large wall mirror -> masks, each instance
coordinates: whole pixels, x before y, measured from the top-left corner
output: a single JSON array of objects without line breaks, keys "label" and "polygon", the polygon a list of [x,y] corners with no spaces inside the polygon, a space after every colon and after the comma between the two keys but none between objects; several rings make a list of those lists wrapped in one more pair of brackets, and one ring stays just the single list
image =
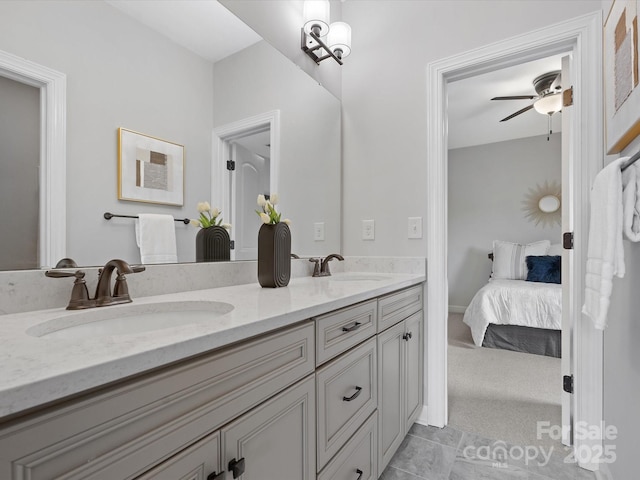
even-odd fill
[{"label": "large wall mirror", "polygon": [[[224,221],[237,224],[248,239],[259,228],[258,217],[247,199],[239,200],[235,195],[233,173],[221,168],[228,159],[220,158],[220,142],[226,142],[231,151],[247,150],[265,157],[258,149],[272,148],[264,142],[264,132],[254,140],[219,136],[232,126],[276,112],[279,120],[277,165],[267,168],[268,180],[257,182],[263,190],[277,188],[282,214],[292,220],[292,250],[301,256],[320,255],[340,251],[340,131],[340,101],[280,53],[261,39],[214,63],[169,38],[174,29],[191,29],[176,14],[175,23],[166,25],[166,35],[140,22],[116,6],[120,2],[86,1],[55,1],[0,1],[0,50],[66,74],[66,254],[80,265],[101,265],[111,258],[122,258],[134,264],[140,260],[132,219],[122,218],[104,219],[103,212],[130,215],[158,212],[180,218],[197,218],[197,202],[207,201],[223,210]],[[175,206],[117,200],[117,131],[121,127],[184,145],[184,206]],[[196,227],[175,222],[178,262],[194,262]],[[324,240],[314,239],[314,225],[324,223]],[[5,182],[17,182],[18,176],[1,175],[0,190],[5,190]],[[0,161],[12,162],[12,156],[4,153],[0,144]],[[11,229],[12,218],[0,218],[5,229]],[[27,268],[46,266],[37,258]],[[171,2],[176,7],[203,2]],[[250,253],[236,258],[251,259]],[[22,268],[0,265],[0,269]],[[213,0],[215,8],[225,8]],[[158,2],[128,2],[152,4]]]}]

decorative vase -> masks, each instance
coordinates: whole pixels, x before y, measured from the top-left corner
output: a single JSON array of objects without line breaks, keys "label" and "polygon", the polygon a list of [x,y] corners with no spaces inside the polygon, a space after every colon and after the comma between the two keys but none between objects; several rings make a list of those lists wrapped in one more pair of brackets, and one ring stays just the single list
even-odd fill
[{"label": "decorative vase", "polygon": [[230,260],[230,238],[227,230],[219,225],[206,228],[201,228],[196,236],[196,262],[207,262],[226,261]]},{"label": "decorative vase", "polygon": [[273,288],[287,286],[290,280],[291,268],[291,231],[286,223],[281,222],[276,224],[263,224],[260,228],[258,238],[258,280],[261,286]]}]

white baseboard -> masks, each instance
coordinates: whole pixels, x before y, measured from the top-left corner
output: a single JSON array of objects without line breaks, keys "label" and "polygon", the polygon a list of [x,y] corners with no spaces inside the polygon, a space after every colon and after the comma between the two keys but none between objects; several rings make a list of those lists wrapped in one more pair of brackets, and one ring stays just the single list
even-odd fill
[{"label": "white baseboard", "polygon": [[448,311],[451,313],[465,313],[465,312],[467,308],[466,306],[462,306],[450,305],[448,307]]},{"label": "white baseboard", "polygon": [[427,406],[423,405],[422,409],[415,422],[416,423],[426,426],[430,425],[428,424]]}]

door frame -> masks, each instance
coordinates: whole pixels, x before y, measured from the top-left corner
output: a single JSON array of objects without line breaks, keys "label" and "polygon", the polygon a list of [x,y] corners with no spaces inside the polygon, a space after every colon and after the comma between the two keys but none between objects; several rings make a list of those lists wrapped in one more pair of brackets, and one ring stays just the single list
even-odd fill
[{"label": "door frame", "polygon": [[[230,157],[230,142],[234,139],[245,136],[258,129],[268,127],[270,131],[270,192],[278,192],[278,186],[280,155],[280,110],[273,110],[217,127],[213,130],[213,157],[211,173],[211,199],[214,205],[220,205],[222,211],[231,214],[230,196],[234,190],[233,179],[226,166],[226,162]],[[231,260],[235,260],[235,251],[231,249]],[[232,224],[231,238],[236,239]],[[235,218],[231,218],[231,223],[235,222]]]},{"label": "door frame", "polygon": [[0,51],[0,75],[18,82],[38,88],[40,92],[40,147],[39,162],[40,166],[39,181],[39,264],[41,268],[54,267],[58,261],[66,256],[66,93],[66,75],[59,72],[4,51]]},{"label": "door frame", "polygon": [[[427,243],[427,300],[426,388],[427,424],[442,427],[447,424],[447,323],[448,311],[447,254],[448,173],[447,130],[447,83],[501,68],[565,52],[571,52],[575,71],[572,135],[567,139],[570,143],[570,181],[573,187],[572,192],[563,192],[563,196],[570,195],[574,206],[574,261],[571,273],[571,314],[574,325],[574,421],[600,426],[603,416],[603,333],[594,328],[591,322],[582,319],[581,308],[584,296],[584,267],[586,263],[586,241],[588,234],[589,193],[594,177],[603,166],[602,35],[602,11],[597,11],[582,16],[431,63],[427,66],[428,130],[427,184],[428,188]],[[574,450],[589,448],[591,452],[602,441],[575,438]],[[591,470],[597,470],[597,463],[588,458],[579,465]]]}]

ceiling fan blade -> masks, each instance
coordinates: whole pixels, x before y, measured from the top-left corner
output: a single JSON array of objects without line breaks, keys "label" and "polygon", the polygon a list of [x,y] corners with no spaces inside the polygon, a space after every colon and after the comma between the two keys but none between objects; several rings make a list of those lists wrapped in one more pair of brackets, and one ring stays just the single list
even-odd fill
[{"label": "ceiling fan blade", "polygon": [[490,99],[492,100],[509,100],[532,99],[536,98],[536,96],[528,95],[523,95],[519,96],[508,96],[496,97]]},{"label": "ceiling fan blade", "polygon": [[533,105],[530,105],[500,120],[500,122],[503,122],[511,119],[533,108]]}]

